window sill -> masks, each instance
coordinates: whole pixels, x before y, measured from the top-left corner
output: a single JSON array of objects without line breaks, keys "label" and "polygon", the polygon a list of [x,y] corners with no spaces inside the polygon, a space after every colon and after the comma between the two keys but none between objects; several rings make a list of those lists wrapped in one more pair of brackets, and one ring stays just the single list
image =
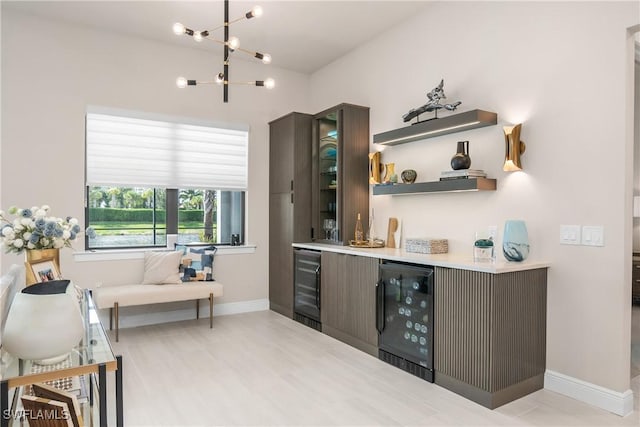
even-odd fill
[{"label": "window sill", "polygon": [[[146,249],[116,249],[94,250],[73,252],[74,261],[79,262],[108,261],[115,260],[143,259],[145,252],[167,250],[158,248],[150,248]],[[226,255],[254,254],[257,246],[249,244],[238,246],[219,246],[215,256]]]}]

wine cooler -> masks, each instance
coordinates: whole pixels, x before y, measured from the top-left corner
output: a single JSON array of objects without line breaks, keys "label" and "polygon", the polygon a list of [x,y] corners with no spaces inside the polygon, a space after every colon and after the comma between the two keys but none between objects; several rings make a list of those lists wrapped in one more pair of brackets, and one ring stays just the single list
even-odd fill
[{"label": "wine cooler", "polygon": [[380,265],[379,280],[377,284],[377,314],[376,319],[379,338],[379,358],[384,361],[431,382],[434,382],[433,359],[433,306],[434,268],[409,264],[388,262]]},{"label": "wine cooler", "polygon": [[321,331],[320,308],[320,277],[321,255],[319,251],[296,249],[294,252],[294,320],[298,321],[317,330]]}]

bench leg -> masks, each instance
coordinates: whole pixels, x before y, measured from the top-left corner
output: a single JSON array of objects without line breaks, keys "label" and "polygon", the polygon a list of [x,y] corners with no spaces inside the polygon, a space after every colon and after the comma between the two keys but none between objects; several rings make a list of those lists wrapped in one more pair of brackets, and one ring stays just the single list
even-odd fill
[{"label": "bench leg", "polygon": [[117,302],[114,303],[115,320],[116,342],[119,342],[119,303]]},{"label": "bench leg", "polygon": [[109,330],[112,330],[113,328],[113,308],[110,308],[110,313],[109,326]]},{"label": "bench leg", "polygon": [[213,326],[213,293],[210,293],[209,298],[209,304],[210,322],[210,328],[214,327]]},{"label": "bench leg", "polygon": [[199,300],[197,299],[195,300],[196,306],[196,319],[199,319]]}]

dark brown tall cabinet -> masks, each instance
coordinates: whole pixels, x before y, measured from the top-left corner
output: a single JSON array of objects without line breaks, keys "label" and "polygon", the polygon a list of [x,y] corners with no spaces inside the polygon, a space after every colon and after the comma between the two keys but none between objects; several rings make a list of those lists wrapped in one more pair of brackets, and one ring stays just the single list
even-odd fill
[{"label": "dark brown tall cabinet", "polygon": [[369,130],[369,108],[348,104],[341,104],[315,115],[313,122],[313,142],[312,219],[314,240],[318,242],[342,245],[347,245],[354,237],[356,220],[359,212],[365,231],[368,226],[369,196],[368,172]]},{"label": "dark brown tall cabinet", "polygon": [[285,116],[270,122],[270,151],[269,158],[270,164],[269,201],[269,292],[270,308],[290,318],[293,316],[293,242],[311,242],[311,172],[312,150],[311,143],[312,115],[300,113],[291,113]]}]

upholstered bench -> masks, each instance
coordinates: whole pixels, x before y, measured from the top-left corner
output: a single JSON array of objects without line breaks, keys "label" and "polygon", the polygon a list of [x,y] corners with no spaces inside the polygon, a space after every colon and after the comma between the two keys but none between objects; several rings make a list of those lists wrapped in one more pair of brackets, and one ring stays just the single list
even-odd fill
[{"label": "upholstered bench", "polygon": [[182,252],[150,252],[145,254],[145,267],[144,278],[140,284],[102,286],[93,290],[93,299],[99,309],[110,309],[110,329],[112,330],[115,315],[115,326],[116,342],[119,341],[119,307],[196,300],[196,318],[199,318],[199,300],[207,298],[209,302],[210,329],[213,327],[213,298],[223,296],[223,285],[215,281],[202,281],[180,282],[179,268]]},{"label": "upholstered bench", "polygon": [[93,298],[98,308],[103,309],[110,308],[110,329],[113,329],[113,323],[115,315],[115,326],[116,342],[119,342],[119,307],[151,304],[192,300],[196,300],[196,318],[199,318],[199,299],[209,298],[210,329],[213,327],[213,298],[223,296],[223,285],[217,282],[189,282],[181,284],[146,285],[142,284],[107,286],[100,287],[93,291]]}]

